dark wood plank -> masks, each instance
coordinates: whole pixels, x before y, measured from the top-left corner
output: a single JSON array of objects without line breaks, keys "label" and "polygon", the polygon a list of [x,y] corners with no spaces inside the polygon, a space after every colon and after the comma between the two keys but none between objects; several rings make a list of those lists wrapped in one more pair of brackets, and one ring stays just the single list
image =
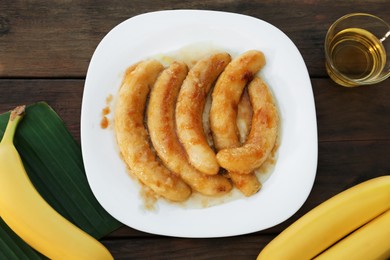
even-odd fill
[{"label": "dark wood plank", "polygon": [[255,259],[260,251],[273,237],[271,236],[240,236],[220,239],[194,239],[172,238],[153,237],[124,240],[103,240],[103,242],[111,252],[115,259],[198,259],[202,260],[209,259]]},{"label": "dark wood plank", "polygon": [[80,142],[80,121],[81,105],[84,82],[83,80],[4,80],[0,80],[0,113],[10,110],[18,105],[26,104],[27,105],[42,101],[47,102],[59,115],[63,120],[70,132],[77,141]]},{"label": "dark wood plank", "polygon": [[390,11],[387,0],[356,1],[352,3],[348,1],[322,1],[318,0],[302,1],[243,0],[239,1],[221,0],[212,0],[187,2],[173,0],[148,2],[140,0],[128,1],[98,1],[93,3],[82,1],[21,1],[5,0],[0,2],[0,77],[85,77],[89,61],[95,48],[106,33],[119,23],[133,16],[146,12],[170,9],[204,9],[234,12],[253,16],[272,23],[286,33],[294,42],[302,53],[312,76],[326,76],[324,65],[323,43],[327,28],[337,18],[347,13],[365,10],[389,20],[390,16]]},{"label": "dark wood plank", "polygon": [[379,84],[368,86],[364,86],[353,88],[340,87],[329,79],[312,79],[316,110],[319,137],[320,141],[353,140],[378,140],[389,139],[390,135],[390,79]]}]

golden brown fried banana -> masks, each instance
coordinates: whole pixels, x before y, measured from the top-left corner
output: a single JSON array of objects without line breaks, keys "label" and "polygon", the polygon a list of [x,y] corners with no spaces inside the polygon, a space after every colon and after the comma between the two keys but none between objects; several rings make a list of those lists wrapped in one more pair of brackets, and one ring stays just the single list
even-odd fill
[{"label": "golden brown fried banana", "polygon": [[176,135],[175,120],[175,108],[176,102],[181,85],[186,76],[188,71],[187,66],[183,63],[173,62],[169,68],[165,69],[157,79],[151,92],[147,112],[147,123],[151,140],[156,151],[159,157],[168,169],[180,176],[183,180],[195,190],[202,194],[212,196],[217,196],[225,194],[232,189],[231,183],[224,177],[220,175],[207,175],[200,172],[190,165],[187,159],[185,152]]},{"label": "golden brown fried banana", "polygon": [[149,60],[139,63],[134,70],[129,69],[126,73],[119,92],[119,96],[115,114],[115,129],[117,141],[122,157],[130,169],[141,182],[150,188],[157,194],[171,201],[184,201],[191,195],[191,188],[186,184],[179,177],[172,173],[158,161],[149,144],[148,134],[144,126],[144,115],[146,100],[151,87],[164,67],[158,62],[153,60]]},{"label": "golden brown fried banana", "polygon": [[248,91],[253,109],[252,126],[247,141],[240,147],[223,149],[218,152],[217,159],[221,166],[229,171],[244,174],[250,173],[261,165],[267,158],[271,152],[275,144],[278,132],[278,125],[279,119],[277,110],[271,93],[264,81],[257,77],[248,85]]},{"label": "golden brown fried banana", "polygon": [[[254,76],[265,64],[265,58],[262,52],[254,50],[250,50],[242,54],[233,60],[226,68],[217,81],[212,94],[212,102],[210,112],[210,127],[212,131],[214,143],[217,150],[228,148],[237,147],[241,145],[239,138],[239,131],[237,125],[237,119],[237,108],[244,89],[248,82],[252,80]],[[234,184],[244,195],[249,196],[253,195],[261,188],[261,184],[254,173],[248,174],[244,176],[234,172],[228,172]],[[241,106],[245,109],[245,103]],[[244,119],[243,123],[247,123]]]},{"label": "golden brown fried banana", "polygon": [[187,154],[189,162],[197,169],[205,174],[214,175],[218,173],[219,169],[219,165],[216,160],[215,153],[209,145],[206,138],[203,127],[202,116],[207,95],[212,85],[231,59],[229,53],[217,53],[202,59],[197,62],[192,68],[184,81],[179,94],[176,109],[176,115],[177,131],[179,139],[183,146]]},{"label": "golden brown fried banana", "polygon": [[[250,103],[249,95],[246,87],[245,88],[240,101],[238,105],[237,116],[237,127],[238,125],[240,144],[245,142],[250,131],[253,112],[252,111],[252,107]],[[231,172],[227,175],[229,175],[236,188],[241,191],[244,195],[249,197],[257,192],[262,186],[257,177],[254,173],[248,174],[240,174]]]},{"label": "golden brown fried banana", "polygon": [[229,172],[229,175],[236,188],[247,197],[251,196],[256,193],[261,189],[262,185],[259,181],[257,177],[254,173],[248,174],[242,174],[231,172]]},{"label": "golden brown fried banana", "polygon": [[210,112],[210,125],[213,136],[214,144],[217,150],[232,147],[237,147],[239,144],[238,134],[239,134],[236,122],[237,114],[237,107],[245,87],[253,78],[256,73],[265,65],[265,58],[262,52],[254,50],[250,50],[242,54],[233,60],[226,68],[219,78],[215,85],[212,95],[212,102]]},{"label": "golden brown fried banana", "polygon": [[[237,115],[237,124],[239,132],[239,140],[241,144],[245,142],[250,131],[253,112],[252,111],[252,107],[250,103],[249,95],[246,87],[243,93],[241,99],[238,104]],[[229,175],[236,188],[241,191],[244,195],[249,197],[257,192],[262,186],[257,177],[254,173],[248,174],[240,174],[231,172],[227,175]]]}]

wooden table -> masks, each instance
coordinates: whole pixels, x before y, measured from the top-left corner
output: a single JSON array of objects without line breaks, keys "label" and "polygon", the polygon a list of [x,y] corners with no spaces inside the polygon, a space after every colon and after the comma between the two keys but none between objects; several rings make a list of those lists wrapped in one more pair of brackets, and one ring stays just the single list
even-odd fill
[{"label": "wooden table", "polygon": [[242,236],[212,239],[188,239],[164,237],[143,233],[127,227],[123,227],[104,238],[103,242],[117,259],[183,259],[187,258],[206,259],[254,259],[260,250],[280,232],[295,220],[314,207],[334,195],[356,184],[374,177],[390,173],[390,79],[377,85],[350,89],[338,86],[330,80],[325,71],[323,44],[326,30],[335,19],[349,12],[369,12],[390,21],[389,0],[327,1],[311,0],[301,1],[219,0],[193,1],[189,2],[172,0],[148,1],[139,0],[127,1],[26,1],[1,0],[0,5],[0,112],[4,112],[20,104],[29,104],[42,100],[48,102],[63,119],[76,140],[80,141],[80,113],[84,82],[88,65],[92,54],[99,42],[109,30],[119,23],[135,15],[151,11],[171,9],[204,9],[226,11],[250,15],[269,22],[284,31],[293,41],[301,52],[309,70],[314,94],[318,124],[318,145],[319,153],[317,174],[313,189],[303,207],[293,216],[285,222],[270,229]]}]

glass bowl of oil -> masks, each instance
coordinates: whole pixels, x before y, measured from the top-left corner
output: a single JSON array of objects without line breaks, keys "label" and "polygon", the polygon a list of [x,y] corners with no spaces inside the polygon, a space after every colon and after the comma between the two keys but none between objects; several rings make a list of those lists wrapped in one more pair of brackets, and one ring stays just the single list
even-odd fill
[{"label": "glass bowl of oil", "polygon": [[390,75],[390,25],[380,18],[370,14],[362,13],[352,13],[344,16],[335,21],[328,30],[325,40],[326,69],[331,79],[341,86],[350,87],[375,84],[387,79]]}]

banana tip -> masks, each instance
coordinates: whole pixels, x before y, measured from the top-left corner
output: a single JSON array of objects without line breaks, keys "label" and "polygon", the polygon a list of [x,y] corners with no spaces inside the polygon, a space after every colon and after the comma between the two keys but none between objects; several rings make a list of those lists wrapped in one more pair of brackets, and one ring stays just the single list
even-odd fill
[{"label": "banana tip", "polygon": [[13,120],[18,116],[19,116],[23,115],[25,111],[25,107],[27,106],[24,105],[20,105],[22,106],[18,106],[11,111],[10,119]]}]

